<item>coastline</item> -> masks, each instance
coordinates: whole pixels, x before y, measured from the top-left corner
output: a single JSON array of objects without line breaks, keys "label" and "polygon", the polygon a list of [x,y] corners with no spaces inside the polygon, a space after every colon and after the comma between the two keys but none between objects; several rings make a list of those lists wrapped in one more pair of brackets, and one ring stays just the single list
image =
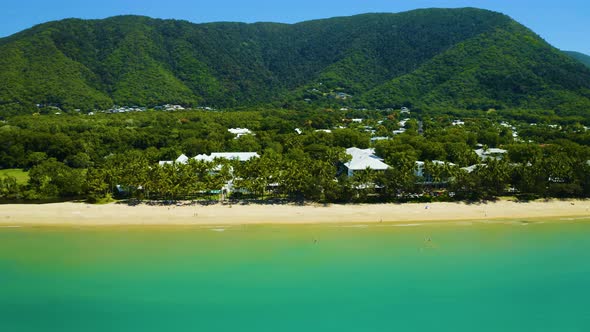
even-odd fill
[{"label": "coastline", "polygon": [[427,203],[340,205],[336,204],[325,206],[316,204],[300,205],[223,205],[153,206],[142,204],[135,206],[120,204],[93,205],[82,203],[60,203],[40,205],[16,204],[0,205],[0,227],[41,226],[90,226],[145,225],[160,226],[203,225],[304,224],[330,224],[393,223],[400,224],[416,222],[427,223],[469,221],[496,222],[517,219],[567,218],[576,219],[590,218],[590,200],[561,200],[539,201],[522,203],[502,200],[495,202],[468,204],[460,202],[446,203]]}]

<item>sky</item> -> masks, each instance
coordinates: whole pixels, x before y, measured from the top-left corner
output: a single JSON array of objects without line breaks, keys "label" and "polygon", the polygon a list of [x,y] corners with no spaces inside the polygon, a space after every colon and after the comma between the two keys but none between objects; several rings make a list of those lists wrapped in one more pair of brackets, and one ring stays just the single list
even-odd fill
[{"label": "sky", "polygon": [[68,18],[96,19],[119,15],[134,14],[166,19],[181,19],[196,23],[223,21],[296,23],[307,20],[351,15],[372,12],[400,12],[420,8],[440,8],[473,7],[488,9],[504,13],[530,28],[554,46],[564,50],[579,51],[590,55],[590,0],[391,0],[99,0],[0,0],[0,37],[4,37],[44,22]]}]

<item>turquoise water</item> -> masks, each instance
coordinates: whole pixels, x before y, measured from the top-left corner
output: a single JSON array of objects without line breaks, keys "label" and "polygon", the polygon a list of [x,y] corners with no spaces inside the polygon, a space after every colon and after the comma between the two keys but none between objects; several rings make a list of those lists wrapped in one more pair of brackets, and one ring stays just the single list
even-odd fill
[{"label": "turquoise water", "polygon": [[0,228],[0,331],[590,331],[590,220],[563,223],[518,223],[499,225],[409,226],[380,225],[352,227],[322,226],[254,226],[229,228],[224,230],[193,227],[161,228]]}]

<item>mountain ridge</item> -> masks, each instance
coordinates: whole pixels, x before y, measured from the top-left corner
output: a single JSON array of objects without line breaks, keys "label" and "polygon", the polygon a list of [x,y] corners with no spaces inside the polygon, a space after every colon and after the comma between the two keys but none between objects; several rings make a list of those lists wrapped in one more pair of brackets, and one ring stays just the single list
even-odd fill
[{"label": "mountain ridge", "polygon": [[[260,22],[253,23],[221,22],[193,24],[187,21],[154,19],[145,16],[125,15],[96,20],[68,19],[41,24],[0,40],[0,83],[0,111],[10,109],[30,109],[33,104],[55,104],[67,109],[79,108],[87,110],[109,107],[113,104],[152,106],[165,103],[175,103],[189,106],[207,105],[224,107],[262,105],[291,107],[348,105],[377,107],[410,104],[418,107],[497,108],[516,107],[586,109],[590,102],[590,71],[559,52],[531,31],[503,14],[474,8],[458,9],[424,9],[401,13],[371,13],[300,22],[292,24]],[[467,94],[452,91],[457,84],[471,91]],[[491,77],[497,84],[496,88],[487,83]],[[503,70],[506,66],[515,72]]]},{"label": "mountain ridge", "polygon": [[573,58],[579,61],[585,65],[590,68],[590,55],[585,54],[580,52],[572,51],[563,51],[564,53]]}]

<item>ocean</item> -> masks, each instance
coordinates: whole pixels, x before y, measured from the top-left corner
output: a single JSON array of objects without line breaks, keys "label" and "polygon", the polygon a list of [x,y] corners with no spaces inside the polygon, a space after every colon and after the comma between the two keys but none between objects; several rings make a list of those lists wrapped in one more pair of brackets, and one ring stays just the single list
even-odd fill
[{"label": "ocean", "polygon": [[590,220],[516,221],[499,224],[484,223],[336,225],[321,225],[202,227],[0,227],[0,331],[14,332],[45,331],[420,331],[590,331]]}]

